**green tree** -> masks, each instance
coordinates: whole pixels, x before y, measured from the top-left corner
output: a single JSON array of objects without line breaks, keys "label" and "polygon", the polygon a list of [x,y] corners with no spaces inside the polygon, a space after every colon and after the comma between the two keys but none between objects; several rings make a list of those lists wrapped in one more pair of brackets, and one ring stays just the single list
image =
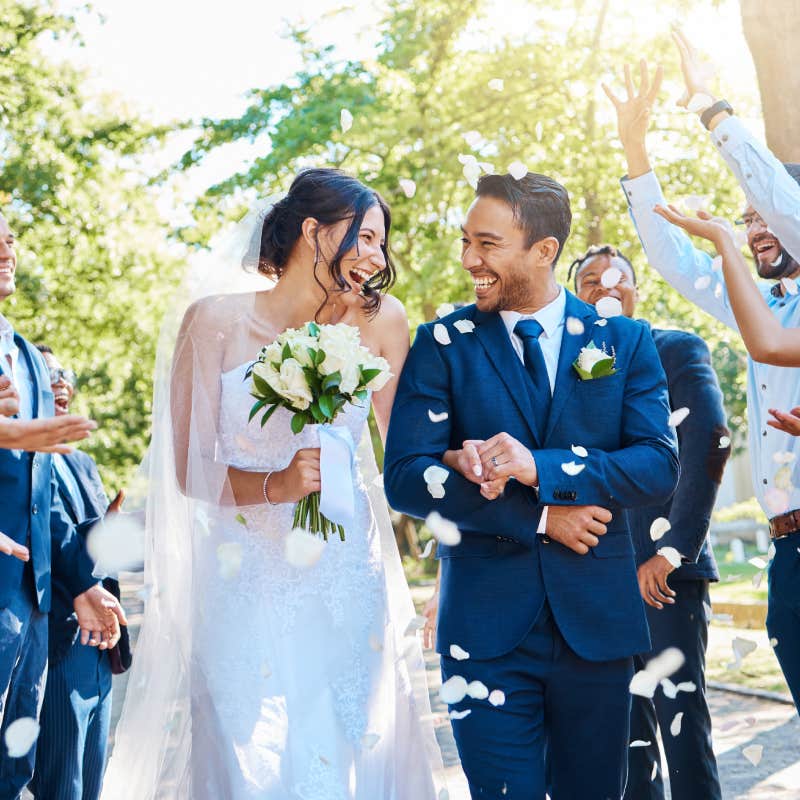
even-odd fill
[{"label": "green tree", "polygon": [[75,20],[56,11],[57,3],[0,0],[0,13],[4,22],[0,35],[0,187],[3,208],[19,239],[17,293],[3,304],[2,312],[28,340],[48,343],[64,363],[73,367],[79,376],[75,408],[96,418],[101,426],[85,447],[96,457],[109,489],[125,484],[142,457],[148,436],[155,344],[164,301],[176,279],[178,263],[167,249],[167,227],[155,208],[155,197],[139,160],[160,141],[163,133],[125,112],[118,97],[89,95],[83,88],[86,75],[66,63],[55,63],[41,43],[51,37],[76,37]]}]

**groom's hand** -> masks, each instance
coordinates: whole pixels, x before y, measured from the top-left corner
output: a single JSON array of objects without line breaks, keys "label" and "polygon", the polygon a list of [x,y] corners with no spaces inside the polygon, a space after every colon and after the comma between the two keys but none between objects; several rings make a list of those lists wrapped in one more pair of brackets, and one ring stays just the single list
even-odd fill
[{"label": "groom's hand", "polygon": [[606,523],[611,521],[612,515],[608,510],[597,506],[548,506],[548,513],[545,533],[553,540],[557,541],[577,553],[583,555],[588,553],[590,548],[595,546],[600,542],[598,537],[605,534],[607,530]]},{"label": "groom's hand", "polygon": [[502,432],[483,442],[477,449],[482,465],[484,480],[491,481],[513,477],[519,482],[529,486],[538,486],[538,473],[533,455],[527,447],[506,433]]},{"label": "groom's hand", "polygon": [[486,479],[481,458],[477,449],[483,444],[485,440],[465,440],[461,449],[446,451],[442,460],[445,465],[456,471],[468,480],[479,485],[481,495],[490,500],[497,499],[504,491],[508,478],[500,478],[493,480]]}]

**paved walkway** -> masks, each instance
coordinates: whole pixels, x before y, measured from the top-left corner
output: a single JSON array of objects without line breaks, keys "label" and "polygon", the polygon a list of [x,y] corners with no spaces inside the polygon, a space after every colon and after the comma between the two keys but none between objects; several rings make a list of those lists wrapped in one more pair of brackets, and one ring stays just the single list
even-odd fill
[{"label": "paved walkway", "polygon": [[[798,800],[800,796],[800,719],[792,706],[757,698],[750,698],[724,691],[710,690],[709,696],[714,724],[714,748],[718,758],[725,800]],[[446,710],[438,695],[439,686],[438,655],[426,653],[432,706],[436,719],[436,730],[445,763],[450,800],[469,800],[466,782],[462,773]],[[142,602],[136,593],[141,585],[139,576],[132,576],[123,583],[123,600],[131,622],[131,635],[135,639],[141,622]],[[128,676],[115,677],[112,726],[116,726]],[[741,752],[752,745],[763,746],[761,761],[754,767]]]}]

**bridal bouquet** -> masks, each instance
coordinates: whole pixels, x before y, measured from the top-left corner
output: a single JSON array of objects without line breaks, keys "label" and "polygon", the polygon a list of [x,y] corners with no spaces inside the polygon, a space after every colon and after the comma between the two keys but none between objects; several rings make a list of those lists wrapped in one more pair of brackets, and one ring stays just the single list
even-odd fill
[{"label": "bridal bouquet", "polygon": [[[292,411],[291,430],[298,435],[307,424],[320,424],[322,490],[302,498],[295,509],[293,525],[323,536],[326,541],[329,533],[338,532],[342,542],[346,538],[341,520],[352,514],[353,500],[352,464],[354,457],[354,445],[347,428],[330,425],[347,403],[364,402],[368,399],[368,390],[379,391],[392,376],[387,360],[374,355],[360,343],[359,329],[347,324],[320,324],[309,322],[300,328],[286,330],[272,343],[262,348],[257,359],[247,370],[246,378],[251,380],[251,395],[256,399],[249,416],[250,421],[262,411],[261,422],[262,428],[279,406]],[[349,458],[348,483],[342,480],[342,459]],[[337,521],[325,515],[329,508]]]}]

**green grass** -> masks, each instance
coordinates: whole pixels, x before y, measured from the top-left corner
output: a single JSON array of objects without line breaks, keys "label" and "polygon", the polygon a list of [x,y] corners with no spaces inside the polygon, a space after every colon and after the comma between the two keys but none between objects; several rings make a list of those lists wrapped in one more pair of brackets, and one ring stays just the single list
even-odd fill
[{"label": "green grass", "polygon": [[[760,570],[746,562],[742,564],[733,563],[729,548],[719,546],[714,549],[720,573],[720,582],[711,584],[710,591],[712,602],[744,602],[767,601],[767,580],[765,574],[758,589],[753,586],[753,578]],[[766,556],[758,552],[754,546],[745,546],[746,558],[761,557],[766,561]]]}]

